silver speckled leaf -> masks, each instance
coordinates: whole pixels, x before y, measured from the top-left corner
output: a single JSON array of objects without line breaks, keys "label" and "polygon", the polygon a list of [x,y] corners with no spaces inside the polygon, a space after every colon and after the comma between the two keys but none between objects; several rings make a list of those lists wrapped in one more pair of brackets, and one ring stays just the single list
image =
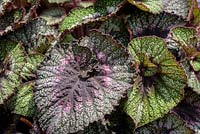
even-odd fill
[{"label": "silver speckled leaf", "polygon": [[134,12],[128,19],[128,25],[133,35],[131,36],[136,37],[142,36],[157,35],[155,36],[166,38],[171,28],[175,26],[183,25],[185,24],[184,20],[180,17],[175,16],[167,13],[161,13],[156,15],[146,12],[138,10],[134,11]]},{"label": "silver speckled leaf", "polygon": [[199,134],[200,132],[200,96],[194,92],[187,89],[186,88],[185,97],[181,102],[181,103],[178,104],[177,107],[176,107],[171,111],[177,114],[183,119],[187,126],[188,126],[193,130],[195,131],[195,134]]},{"label": "silver speckled leaf", "polygon": [[173,114],[167,114],[167,115],[144,126],[137,129],[136,130],[134,134],[193,134],[194,132],[187,127],[186,126],[181,118]]},{"label": "silver speckled leaf", "polygon": [[185,19],[187,18],[189,13],[190,7],[190,0],[161,0],[163,1],[164,9],[165,12],[173,14],[179,16],[183,17]]},{"label": "silver speckled leaf", "polygon": [[19,74],[24,64],[24,58],[25,58],[23,54],[23,48],[20,43],[13,49],[8,54],[8,56],[4,64],[4,69],[1,73],[0,82],[0,104],[2,104],[13,94],[16,89],[20,84]]},{"label": "silver speckled leaf", "polygon": [[126,2],[123,0],[97,0],[94,5],[86,8],[78,8],[74,10],[71,11],[68,15],[63,21],[60,25],[60,29],[61,31],[65,31],[65,30],[69,31],[83,24],[85,24],[96,21],[100,20],[104,20],[109,17],[115,14],[116,14],[117,10],[118,12],[124,4]]},{"label": "silver speckled leaf", "polygon": [[[56,38],[57,34],[55,30],[51,27],[46,25],[47,22],[43,19],[39,18],[41,19],[36,19],[31,21],[31,22],[17,30],[7,35],[6,38],[13,41],[22,42],[23,44],[23,45],[28,53],[33,53],[43,51],[42,48],[42,47],[46,48],[51,47],[49,43],[52,40],[51,37],[54,39]],[[44,46],[48,44],[50,46]]]},{"label": "silver speckled leaf", "polygon": [[130,41],[129,38],[129,34],[128,30],[125,26],[125,22],[124,18],[123,20],[124,16],[116,16],[112,18],[111,18],[104,22],[103,23],[100,27],[99,30],[102,31],[102,32],[110,35],[114,37],[113,38],[123,45],[126,46],[127,46]]},{"label": "silver speckled leaf", "polygon": [[126,92],[131,86],[132,72],[129,70],[128,59],[127,55],[124,49],[109,36],[103,35],[97,32],[92,32],[89,36],[85,37],[79,42],[70,45],[58,44],[54,48],[38,70],[37,75],[35,94],[35,100],[37,107],[37,115],[41,128],[48,133],[61,134],[73,133],[83,129],[91,123],[100,119],[111,112]]},{"label": "silver speckled leaf", "polygon": [[40,16],[42,18],[46,20],[47,21],[47,25],[53,25],[57,24],[63,20],[66,14],[65,11],[65,9],[60,7],[51,7],[53,8],[49,8],[45,10],[44,10]]}]

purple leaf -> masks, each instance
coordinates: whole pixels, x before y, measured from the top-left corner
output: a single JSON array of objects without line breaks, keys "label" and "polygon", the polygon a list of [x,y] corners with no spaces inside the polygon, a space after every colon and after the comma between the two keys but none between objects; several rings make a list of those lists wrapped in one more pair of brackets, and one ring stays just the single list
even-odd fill
[{"label": "purple leaf", "polygon": [[109,114],[114,108],[126,92],[131,86],[133,74],[129,69],[128,61],[128,57],[123,48],[114,41],[111,37],[103,35],[97,32],[91,32],[89,37],[85,37],[79,42],[75,42],[75,44],[66,45],[57,44],[43,63],[39,70],[37,72],[37,76],[35,96],[35,100],[38,112],[37,115],[41,128],[48,133],[72,133],[83,129],[91,123],[103,118],[105,114]]}]

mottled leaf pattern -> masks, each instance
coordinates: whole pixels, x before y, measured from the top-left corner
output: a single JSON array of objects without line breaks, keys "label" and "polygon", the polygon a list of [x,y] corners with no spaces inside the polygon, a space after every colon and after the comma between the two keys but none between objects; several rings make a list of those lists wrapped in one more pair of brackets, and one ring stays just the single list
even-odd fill
[{"label": "mottled leaf pattern", "polygon": [[53,25],[57,24],[63,20],[65,16],[66,12],[65,14],[65,10],[64,8],[54,7],[55,8],[50,8],[46,10],[45,9],[41,15],[41,18],[45,19],[47,21],[47,25]]},{"label": "mottled leaf pattern", "polygon": [[33,94],[33,89],[34,83],[32,82],[28,82],[30,83],[27,83],[18,87],[17,90],[17,91],[16,95],[11,98],[8,103],[9,109],[11,109],[13,113],[29,117],[32,117],[34,113],[35,108],[34,110]]},{"label": "mottled leaf pattern", "polygon": [[171,40],[175,41],[175,43],[176,47],[180,47],[182,50],[184,54],[184,56],[182,53],[181,60],[183,65],[186,71],[188,80],[188,86],[192,88],[195,92],[200,93],[200,81],[199,77],[200,77],[199,73],[200,69],[200,55],[198,43],[197,32],[196,30],[192,28],[181,27],[177,27],[172,29],[170,34],[171,36]]},{"label": "mottled leaf pattern", "polygon": [[155,14],[159,13],[163,11],[163,1],[161,0],[128,0],[130,3],[136,6],[142,10],[150,12]]},{"label": "mottled leaf pattern", "polygon": [[156,35],[156,36],[165,38],[172,27],[185,24],[184,20],[179,17],[171,15],[167,13],[161,13],[157,15],[155,15],[142,11],[137,10],[135,11],[134,9],[134,13],[128,18],[128,24],[130,28],[133,35],[133,37],[145,36],[150,35]]},{"label": "mottled leaf pattern", "polygon": [[163,1],[164,9],[165,12],[173,14],[179,16],[183,17],[185,19],[187,18],[189,13],[190,7],[190,0],[161,0]]},{"label": "mottled leaf pattern", "polygon": [[55,47],[43,63],[37,72],[37,77],[35,95],[35,102],[37,102],[37,115],[41,128],[48,133],[63,133],[63,134],[76,132],[83,129],[91,123],[103,118],[105,114],[109,114],[114,108],[114,106],[118,105],[118,101],[123,97],[123,95],[131,86],[132,73],[127,62],[128,58],[123,48],[114,41],[111,37],[103,35],[97,32],[92,32],[88,37],[84,37],[81,41],[71,45],[58,44]]},{"label": "mottled leaf pattern", "polygon": [[13,32],[6,36],[6,38],[13,41],[22,42],[23,44],[23,45],[28,53],[34,53],[39,51],[39,53],[42,46],[40,45],[44,45],[47,48],[51,46],[47,46],[45,45],[50,45],[49,43],[51,40],[50,41],[48,37],[51,37],[56,38],[57,34],[55,30],[52,28],[46,25],[46,21],[43,19],[35,19],[26,25],[14,32]]},{"label": "mottled leaf pattern", "polygon": [[178,106],[173,109],[173,112],[177,114],[183,119],[187,126],[188,126],[195,131],[196,134],[200,133],[200,104],[199,106],[200,100],[200,96],[194,92],[187,89],[186,88],[185,98],[181,101],[182,102],[178,104]]},{"label": "mottled leaf pattern", "polygon": [[61,24],[60,26],[60,30],[63,31],[67,30],[71,30],[80,25],[95,21],[104,19],[114,14],[121,8],[124,3],[124,0],[97,0],[94,5],[94,6],[89,7],[85,8],[79,8],[72,11],[68,15]]},{"label": "mottled leaf pattern", "polygon": [[125,19],[124,21],[123,16],[118,16],[120,17],[114,17],[109,19],[102,24],[99,29],[101,31],[104,33],[114,36],[112,37],[117,40],[117,41],[125,46],[127,46],[129,42],[129,35],[128,31],[125,26],[125,21],[124,23]]},{"label": "mottled leaf pattern", "polygon": [[136,38],[131,41],[128,48],[130,54],[133,58],[134,63],[136,67],[136,75],[134,78],[134,82],[133,87],[128,96],[128,100],[125,107],[125,111],[131,116],[137,126],[141,126],[146,124],[162,116],[168,112],[172,108],[177,105],[182,98],[183,93],[183,89],[186,83],[186,78],[184,70],[180,67],[168,50],[167,51],[166,45],[163,39],[156,37],[145,37],[141,38]]},{"label": "mottled leaf pattern", "polygon": [[3,104],[8,98],[9,97],[13,94],[16,89],[16,87],[18,87],[20,83],[19,74],[24,64],[24,60],[23,49],[21,45],[19,43],[9,54],[8,58],[4,66],[7,66],[6,69],[1,72],[0,83],[0,104]]},{"label": "mottled leaf pattern", "polygon": [[136,129],[136,130],[135,134],[193,134],[194,132],[187,127],[185,125],[183,121],[177,116],[173,114],[168,114],[163,117],[144,126],[140,128]]}]

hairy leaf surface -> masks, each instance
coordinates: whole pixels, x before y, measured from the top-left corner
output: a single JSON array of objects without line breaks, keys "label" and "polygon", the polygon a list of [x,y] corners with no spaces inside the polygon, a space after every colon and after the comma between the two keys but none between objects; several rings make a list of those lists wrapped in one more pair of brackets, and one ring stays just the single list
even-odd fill
[{"label": "hairy leaf surface", "polygon": [[41,128],[48,133],[63,133],[63,134],[76,132],[83,129],[91,123],[103,118],[105,114],[109,114],[114,108],[114,106],[118,105],[118,101],[122,98],[124,93],[131,87],[131,81],[132,75],[128,63],[128,58],[123,48],[114,41],[111,37],[103,35],[97,32],[92,32],[88,37],[84,37],[81,41],[74,44],[68,45],[61,44],[56,45],[37,72],[38,77],[36,82],[35,99],[38,112],[37,114]]},{"label": "hairy leaf surface", "polygon": [[181,119],[177,116],[173,114],[168,114],[163,117],[144,126],[140,128],[136,129],[136,130],[135,134],[193,134],[194,132],[185,125],[182,119]]},{"label": "hairy leaf surface", "polygon": [[71,11],[61,24],[60,26],[60,30],[63,31],[67,30],[71,30],[78,26],[99,20],[105,19],[110,16],[114,14],[121,8],[124,3],[124,0],[97,0],[94,5],[94,6],[89,7],[85,8],[78,8],[74,10]]},{"label": "hairy leaf surface", "polygon": [[128,48],[130,54],[133,58],[134,63],[136,68],[136,75],[134,81],[133,87],[128,96],[128,100],[125,107],[125,111],[131,116],[137,126],[141,126],[146,124],[162,116],[168,112],[172,108],[177,105],[180,100],[182,99],[183,89],[186,83],[186,78],[184,70],[180,67],[171,54],[167,49],[165,45],[165,41],[160,38],[156,37],[144,37],[142,38],[136,38],[131,41]]}]

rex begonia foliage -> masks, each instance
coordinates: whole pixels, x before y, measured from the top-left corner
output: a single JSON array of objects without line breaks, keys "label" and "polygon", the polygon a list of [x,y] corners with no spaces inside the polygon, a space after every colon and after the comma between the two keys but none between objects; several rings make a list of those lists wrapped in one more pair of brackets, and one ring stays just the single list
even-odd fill
[{"label": "rex begonia foliage", "polygon": [[197,0],[0,0],[0,133],[45,134],[155,134],[191,134],[200,133],[199,119],[200,111],[198,107],[200,91],[200,10]]},{"label": "rex begonia foliage", "polygon": [[156,37],[152,37],[139,37],[132,40],[129,45],[128,48],[130,54],[133,59],[133,63],[135,66],[136,74],[133,79],[134,79],[134,83],[132,88],[128,95],[128,100],[125,106],[125,110],[127,114],[131,116],[137,126],[141,126],[150,122],[160,117],[169,112],[171,108],[172,108],[178,104],[182,98],[183,92],[186,82],[186,76],[183,68],[178,65],[174,58],[166,48],[166,44],[163,39]]},{"label": "rex begonia foliage", "polygon": [[111,37],[103,35],[97,32],[92,32],[88,36],[84,37],[78,42],[74,42],[68,45],[60,44],[56,45],[52,50],[46,60],[42,64],[37,73],[35,96],[35,102],[37,102],[37,115],[41,128],[48,133],[73,133],[83,129],[91,123],[103,118],[105,115],[110,113],[127,91],[130,89],[133,75],[128,63],[128,56],[123,47],[115,42]]}]

